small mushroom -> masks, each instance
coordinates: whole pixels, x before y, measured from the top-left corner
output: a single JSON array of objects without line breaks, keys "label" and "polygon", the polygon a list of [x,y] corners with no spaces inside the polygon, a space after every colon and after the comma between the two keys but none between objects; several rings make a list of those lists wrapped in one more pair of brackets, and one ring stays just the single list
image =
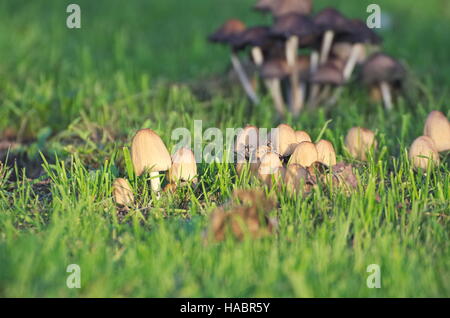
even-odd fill
[{"label": "small mushroom", "polygon": [[233,42],[237,36],[241,34],[246,28],[245,24],[239,20],[235,19],[231,19],[226,22],[218,29],[208,38],[210,42],[223,44],[227,45],[231,47],[231,61],[233,68],[237,74],[243,88],[250,100],[255,104],[259,104],[259,99],[251,84],[248,76],[245,71],[239,58],[237,54],[237,49],[233,46]]},{"label": "small mushroom", "polygon": [[296,146],[295,149],[290,158],[288,165],[295,164],[299,164],[304,167],[306,168],[308,167],[318,160],[318,153],[315,145],[311,142],[304,141]]},{"label": "small mushroom", "polygon": [[279,178],[282,178],[284,174],[284,168],[282,163],[279,157],[276,153],[270,152],[264,155],[261,159],[260,165],[258,169],[258,178],[264,183],[269,186],[273,186],[273,179],[277,182]]},{"label": "small mushroom", "polygon": [[138,177],[146,171],[150,172],[151,182],[151,187],[153,191],[158,192],[161,190],[159,175],[159,172],[167,171],[172,164],[170,155],[166,147],[160,137],[151,129],[140,129],[133,138],[131,148],[134,171]]},{"label": "small mushroom", "polygon": [[255,152],[258,147],[259,141],[258,134],[259,136],[259,131],[256,126],[248,125],[239,133],[236,140],[235,151],[237,155],[238,162],[244,162],[254,157]]},{"label": "small mushroom", "polygon": [[[336,60],[330,60],[324,65],[320,66],[316,73],[311,76],[310,81],[312,85],[309,103],[309,107],[314,107],[318,105],[322,99],[323,101],[331,91],[332,88],[340,87],[346,83],[343,76],[342,71],[339,67],[341,64]],[[319,96],[320,86],[324,86],[324,88]]]},{"label": "small mushroom", "polygon": [[332,143],[326,140],[320,140],[320,141],[316,143],[316,147],[318,154],[318,161],[330,167],[336,165],[336,154],[333,146]]},{"label": "small mushroom", "polygon": [[284,180],[287,189],[290,193],[301,192],[306,184],[309,177],[309,173],[305,168],[298,164],[289,164],[286,169]]},{"label": "small mushroom", "polygon": [[[297,56],[299,47],[312,45],[316,41],[319,31],[311,18],[305,15],[291,13],[279,17],[272,28],[272,33],[274,36],[286,39],[286,60],[290,70],[294,70],[297,60]],[[290,75],[292,98],[291,109],[293,114],[298,115],[303,107],[304,96],[301,96],[301,91],[299,88],[299,76],[298,72],[292,71]]]},{"label": "small mushroom", "polygon": [[313,5],[312,0],[273,0],[274,4],[271,10],[273,15],[277,18],[290,14],[308,15],[311,14]]},{"label": "small mushroom", "polygon": [[197,181],[197,166],[194,154],[190,148],[182,147],[175,152],[172,156],[172,165],[168,172],[168,176],[169,180],[172,184],[176,184],[182,182],[192,182],[195,184]]},{"label": "small mushroom", "polygon": [[424,135],[430,137],[433,141],[435,145],[438,152],[441,152],[450,150],[450,122],[442,112],[438,111],[432,111],[428,116],[425,124],[424,131]]},{"label": "small mushroom", "polygon": [[439,164],[440,161],[438,152],[435,145],[433,141],[430,137],[426,136],[421,136],[416,139],[412,144],[409,150],[409,158],[415,168],[417,169],[422,168],[420,169],[426,170],[429,164]]},{"label": "small mushroom", "polygon": [[348,81],[351,77],[352,74],[355,67],[358,62],[362,64],[366,58],[366,48],[368,45],[377,46],[382,42],[382,39],[371,29],[367,26],[366,22],[358,19],[350,20],[351,26],[351,31],[341,35],[338,39],[338,41],[346,43],[350,43],[352,46],[348,58],[345,60],[347,61],[343,71],[345,81]]},{"label": "small mushroom", "polygon": [[285,124],[280,124],[271,134],[271,147],[274,152],[278,154],[282,157],[287,157],[291,155],[297,145],[297,141],[295,131],[289,125]]},{"label": "small mushroom", "polygon": [[370,149],[375,148],[377,144],[375,138],[375,134],[368,129],[359,127],[354,127],[349,130],[345,139],[345,144],[349,152],[353,158],[365,161],[367,160],[367,153]]},{"label": "small mushroom", "polygon": [[314,23],[320,27],[323,33],[322,44],[320,58],[320,64],[324,65],[327,61],[330,52],[335,35],[341,33],[350,31],[351,28],[350,21],[334,8],[326,8],[321,11],[314,17]]},{"label": "small mushroom", "polygon": [[395,59],[383,53],[376,53],[370,56],[362,68],[362,79],[365,84],[370,87],[374,85],[379,85],[382,94],[385,108],[390,111],[393,107],[391,87],[393,86],[401,84],[405,78],[406,72],[403,66]]},{"label": "small mushroom", "polygon": [[282,118],[284,117],[286,110],[281,88],[281,80],[286,77],[289,73],[288,67],[286,63],[283,59],[274,59],[264,62],[260,70],[262,79],[263,78],[268,91],[269,91],[273,100],[275,108],[279,116]]},{"label": "small mushroom", "polygon": [[126,179],[122,178],[117,178],[114,182],[112,187],[113,189],[113,196],[116,203],[121,206],[127,207],[133,204],[134,200],[134,196],[131,187],[129,183]]},{"label": "small mushroom", "polygon": [[296,140],[298,144],[304,141],[312,142],[311,138],[307,132],[303,131],[297,131],[295,132]]}]

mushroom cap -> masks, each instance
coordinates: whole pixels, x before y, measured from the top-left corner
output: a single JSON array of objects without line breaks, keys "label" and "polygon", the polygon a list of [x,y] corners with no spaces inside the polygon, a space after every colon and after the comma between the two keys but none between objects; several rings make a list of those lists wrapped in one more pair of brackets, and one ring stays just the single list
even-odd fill
[{"label": "mushroom cap", "polygon": [[284,168],[282,163],[277,153],[269,152],[262,156],[260,164],[258,170],[258,178],[263,182],[268,185],[272,185],[272,175],[276,178],[283,177],[284,172]]},{"label": "mushroom cap", "polygon": [[291,192],[302,191],[301,186],[306,184],[307,180],[308,180],[309,174],[307,170],[305,168],[298,164],[291,164],[287,166],[284,178],[284,181],[286,185],[287,190]]},{"label": "mushroom cap", "polygon": [[324,164],[327,166],[332,166],[336,165],[336,154],[333,146],[332,143],[326,140],[320,140],[320,141],[316,143],[316,147],[318,154],[318,160],[319,162]]},{"label": "mushroom cap", "polygon": [[296,146],[295,149],[290,158],[288,165],[295,164],[299,164],[304,167],[306,168],[318,160],[318,153],[316,147],[313,143],[305,141]]},{"label": "mushroom cap", "polygon": [[235,19],[231,19],[226,21],[223,25],[212,34],[208,38],[209,41],[215,43],[230,44],[233,39],[247,28],[242,21]]},{"label": "mushroom cap", "polygon": [[435,145],[433,141],[430,137],[426,136],[420,136],[413,142],[409,150],[409,157],[413,165],[416,169],[421,168],[426,170],[431,159],[433,164],[439,164],[440,158],[439,160],[439,155]]},{"label": "mushroom cap", "polygon": [[327,62],[327,63],[319,67],[316,73],[312,74],[310,78],[310,82],[320,84],[328,84],[337,86],[344,85],[345,81],[342,70],[341,70],[332,62]]},{"label": "mushroom cap", "polygon": [[325,8],[316,15],[313,20],[317,26],[319,26],[322,32],[329,30],[333,31],[336,33],[351,32],[353,26],[350,20],[348,19],[341,13],[337,10],[333,8]]},{"label": "mushroom cap", "polygon": [[435,145],[438,152],[446,151],[450,150],[450,122],[442,112],[438,111],[432,111],[428,116],[425,124],[424,131],[424,135],[430,137],[433,141]]},{"label": "mushroom cap", "polygon": [[362,67],[362,76],[363,82],[367,85],[371,85],[385,81],[385,82],[392,83],[400,81],[404,79],[406,75],[406,71],[399,61],[392,57],[386,54],[382,53],[375,53],[369,57]]},{"label": "mushroom cap", "polygon": [[257,26],[251,27],[246,29],[234,37],[231,41],[231,43],[236,50],[242,50],[249,46],[254,47],[265,47],[270,45],[273,39],[270,35],[270,27],[264,26]]},{"label": "mushroom cap", "polygon": [[272,59],[264,62],[262,66],[261,67],[260,72],[262,77],[268,79],[281,79],[289,75],[289,68],[287,63],[285,59],[281,58],[279,59]]},{"label": "mushroom cap", "polygon": [[375,133],[368,129],[360,127],[354,127],[349,130],[345,139],[345,144],[348,150],[353,158],[365,161],[367,160],[366,154],[372,147],[376,147],[377,143],[375,139]]},{"label": "mushroom cap", "polygon": [[179,181],[196,181],[197,171],[197,167],[195,157],[191,149],[184,147],[182,147],[175,152],[172,156],[172,165],[168,172],[169,181],[172,183],[176,183]]},{"label": "mushroom cap", "polygon": [[271,147],[274,152],[278,153],[281,157],[286,157],[292,154],[297,144],[295,132],[289,125],[285,124],[280,124],[271,134]]},{"label": "mushroom cap", "polygon": [[366,22],[359,19],[354,19],[349,21],[350,26],[351,26],[349,30],[345,32],[338,35],[336,40],[338,41],[352,43],[363,43],[377,45],[381,44],[383,41],[381,37],[371,29],[367,26]]},{"label": "mushroom cap", "polygon": [[291,70],[291,72],[297,72],[300,76],[300,80],[305,81],[309,78],[310,72],[310,56],[308,55],[299,55],[295,64]]},{"label": "mushroom cap", "polygon": [[271,10],[275,17],[280,17],[289,14],[296,14],[307,15],[311,14],[313,6],[312,0],[275,0],[273,6]]},{"label": "mushroom cap", "polygon": [[299,39],[299,46],[309,46],[315,43],[317,38],[319,34],[319,30],[310,17],[305,15],[293,14],[288,14],[279,17],[276,21],[271,30],[271,32],[274,36],[284,38],[288,38],[291,36],[297,36]]},{"label": "mushroom cap", "polygon": [[295,132],[296,138],[297,143],[300,143],[304,141],[312,142],[311,138],[307,132],[303,131],[297,131]]},{"label": "mushroom cap", "polygon": [[239,133],[236,140],[235,151],[238,155],[238,159],[242,159],[247,158],[255,153],[259,143],[259,131],[256,126],[248,125]]},{"label": "mushroom cap", "polygon": [[134,201],[134,196],[129,183],[126,179],[122,178],[117,178],[114,182],[112,187],[113,189],[113,196],[116,203],[120,205],[126,206],[132,204]]},{"label": "mushroom cap", "polygon": [[160,137],[151,129],[140,129],[133,138],[131,148],[133,165],[136,175],[140,176],[143,172],[147,170],[150,172],[159,172],[168,170],[172,164],[170,155],[166,147]]}]

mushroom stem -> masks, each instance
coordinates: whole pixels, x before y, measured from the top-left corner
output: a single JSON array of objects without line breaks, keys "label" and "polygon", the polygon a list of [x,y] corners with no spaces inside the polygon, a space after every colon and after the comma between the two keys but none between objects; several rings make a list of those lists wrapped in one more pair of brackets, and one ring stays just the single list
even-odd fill
[{"label": "mushroom stem", "polygon": [[152,190],[158,194],[161,190],[160,178],[159,177],[159,172],[150,172],[150,178],[151,186]]},{"label": "mushroom stem", "polygon": [[334,37],[334,31],[330,30],[327,30],[324,35],[322,42],[321,52],[320,59],[320,64],[323,64],[327,62],[328,58],[331,48]]},{"label": "mushroom stem", "polygon": [[363,48],[363,44],[357,43],[352,46],[351,52],[346,64],[343,72],[344,80],[347,81],[350,79],[357,62]]},{"label": "mushroom stem", "polygon": [[297,60],[297,54],[299,42],[299,38],[296,36],[290,36],[286,43],[286,55],[287,63],[291,71],[290,81],[291,83],[291,110],[294,116],[298,115],[303,107],[303,98],[300,90],[299,89],[299,75],[297,71],[295,71],[295,67]]},{"label": "mushroom stem", "polygon": [[279,79],[267,79],[266,78],[265,83],[273,99],[274,103],[274,105],[277,111],[281,118],[283,118],[285,113],[285,107],[282,95],[280,81]]},{"label": "mushroom stem", "polygon": [[331,85],[323,85],[323,89],[320,91],[320,95],[318,90],[316,97],[317,96],[312,102],[311,107],[315,107],[323,101],[328,97],[331,91]]},{"label": "mushroom stem", "polygon": [[319,53],[315,50],[311,53],[310,62],[310,74],[312,74],[316,73],[317,70],[319,65]]},{"label": "mushroom stem", "polygon": [[251,52],[255,65],[260,66],[263,64],[264,60],[262,51],[260,47],[259,47],[256,46],[251,49]]},{"label": "mushroom stem", "polygon": [[335,105],[340,98],[343,92],[343,87],[341,86],[337,88],[336,88],[330,98],[328,99],[327,104],[328,105],[330,106]]},{"label": "mushroom stem", "polygon": [[391,90],[389,84],[386,82],[384,81],[380,83],[380,88],[382,95],[384,104],[386,109],[388,110],[392,110],[393,107]]},{"label": "mushroom stem", "polygon": [[247,75],[244,70],[240,61],[237,55],[233,52],[231,55],[231,60],[233,67],[236,72],[241,83],[247,95],[254,104],[258,104],[259,103],[259,99],[256,94],[253,88]]}]

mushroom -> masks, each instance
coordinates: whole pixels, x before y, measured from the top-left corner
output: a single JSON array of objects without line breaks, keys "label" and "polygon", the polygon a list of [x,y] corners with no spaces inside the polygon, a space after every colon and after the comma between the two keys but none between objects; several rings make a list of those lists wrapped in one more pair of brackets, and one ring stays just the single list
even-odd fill
[{"label": "mushroom", "polygon": [[[311,76],[310,81],[312,84],[312,89],[309,101],[309,106],[314,107],[318,105],[330,92],[332,88],[338,87],[342,86],[345,82],[342,71],[339,67],[339,60],[330,60],[325,64],[319,67],[318,71]],[[319,95],[321,84],[325,87]]]},{"label": "mushroom", "polygon": [[244,23],[240,21],[235,19],[231,19],[226,22],[208,38],[210,42],[225,44],[231,46],[231,62],[234,69],[237,74],[240,81],[247,95],[251,101],[255,104],[259,104],[259,99],[256,94],[238,56],[236,48],[232,44],[233,40],[247,28]]},{"label": "mushroom", "polygon": [[382,94],[385,108],[390,111],[393,107],[392,100],[391,87],[402,83],[406,75],[406,71],[402,65],[395,59],[383,53],[376,53],[370,56],[362,68],[362,78],[364,83],[370,87],[374,85],[379,85]]},{"label": "mushroom", "polygon": [[288,66],[291,71],[290,77],[292,97],[291,110],[294,115],[298,115],[303,107],[304,97],[301,90],[299,90],[299,75],[297,72],[293,71],[297,62],[298,47],[311,46],[315,42],[318,35],[318,29],[311,18],[305,15],[302,15],[290,13],[279,17],[272,28],[272,33],[274,36],[286,39],[286,58]]},{"label": "mushroom", "polygon": [[442,112],[438,111],[432,111],[428,116],[425,124],[424,131],[424,135],[430,137],[433,141],[435,145],[438,152],[441,152],[450,150],[450,122]]},{"label": "mushroom", "polygon": [[368,129],[359,127],[354,127],[349,130],[345,139],[345,144],[349,152],[353,158],[364,161],[368,160],[366,154],[372,148],[376,148],[377,144],[374,133]]},{"label": "mushroom", "polygon": [[304,141],[312,142],[311,138],[307,132],[303,131],[296,131],[295,134],[297,143],[300,143]]},{"label": "mushroom", "polygon": [[259,132],[257,126],[248,125],[239,133],[236,140],[235,151],[237,155],[237,160],[236,169],[239,175],[243,172],[243,168],[247,163],[247,161],[250,161],[250,166],[253,173],[257,170],[258,162],[257,158],[256,153],[258,147],[259,137],[258,139]]},{"label": "mushroom", "polygon": [[366,48],[368,45],[377,46],[383,41],[372,29],[368,28],[365,22],[361,20],[356,19],[351,21],[352,28],[350,32],[343,34],[338,37],[338,41],[342,43],[347,43],[351,44],[351,47],[343,73],[345,81],[349,80],[357,63],[362,64],[366,58]]},{"label": "mushroom", "polygon": [[293,193],[301,191],[303,186],[305,186],[308,179],[309,175],[308,171],[305,168],[298,164],[291,164],[287,166],[285,174],[284,181],[286,185],[287,190],[291,193]]},{"label": "mushroom", "polygon": [[421,136],[416,139],[412,144],[409,150],[409,158],[416,169],[420,168],[426,170],[429,164],[439,164],[439,155],[435,145],[433,141],[430,137],[426,136]]},{"label": "mushroom", "polygon": [[247,47],[251,47],[251,54],[253,61],[257,66],[261,66],[264,61],[264,51],[269,49],[273,45],[274,39],[270,35],[270,28],[265,26],[256,26],[248,28],[235,37],[232,41],[233,46],[237,50],[243,50],[247,48]]},{"label": "mushroom", "polygon": [[272,152],[268,152],[261,158],[261,162],[258,171],[258,178],[264,183],[269,186],[273,186],[272,178],[274,178],[276,183],[280,177],[282,178],[284,174],[284,168],[282,163],[278,155],[278,154]]},{"label": "mushroom", "polygon": [[306,168],[308,167],[318,160],[318,153],[316,147],[313,143],[305,141],[296,146],[295,149],[290,158],[288,165],[295,164],[299,164],[304,167]]},{"label": "mushroom", "polygon": [[336,154],[333,146],[332,143],[326,140],[320,140],[320,141],[316,143],[316,147],[318,155],[318,161],[330,167],[336,165]]},{"label": "mushroom", "polygon": [[134,203],[134,196],[131,187],[129,183],[126,179],[122,178],[117,178],[114,182],[112,187],[113,189],[113,196],[115,201],[118,205],[127,207]]},{"label": "mushroom", "polygon": [[297,141],[295,131],[289,125],[285,124],[280,124],[271,134],[270,138],[272,151],[276,153],[281,157],[287,157],[291,155],[297,145]]},{"label": "mushroom", "polygon": [[320,64],[324,65],[327,61],[332,45],[335,35],[341,33],[350,31],[351,26],[349,20],[340,13],[340,12],[333,8],[326,8],[321,11],[314,17],[314,23],[320,27],[323,33],[322,43],[320,57]]},{"label": "mushroom", "polygon": [[166,147],[160,137],[151,129],[140,129],[133,138],[131,148],[134,171],[138,177],[146,171],[150,172],[152,190],[158,193],[161,189],[159,176],[159,172],[167,171],[171,165],[171,157]]},{"label": "mushroom", "polygon": [[263,78],[268,91],[269,91],[273,100],[275,108],[279,116],[283,118],[285,114],[285,105],[282,93],[281,86],[281,80],[288,75],[288,68],[286,62],[282,59],[273,59],[265,62],[262,66],[260,71],[261,73],[261,77]]},{"label": "mushroom", "polygon": [[172,184],[176,184],[180,182],[190,182],[197,183],[197,167],[195,158],[194,154],[190,148],[182,147],[177,150],[172,156],[172,165],[168,172],[168,176],[169,180]]}]

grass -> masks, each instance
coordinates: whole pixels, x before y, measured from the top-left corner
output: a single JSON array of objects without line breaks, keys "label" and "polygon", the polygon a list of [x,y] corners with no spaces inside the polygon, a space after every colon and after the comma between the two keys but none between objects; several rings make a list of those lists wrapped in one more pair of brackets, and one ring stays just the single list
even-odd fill
[{"label": "grass", "polygon": [[[322,136],[334,143],[339,160],[353,162],[358,169],[360,186],[350,198],[341,192],[330,195],[319,189],[306,199],[288,197],[285,192],[276,193],[279,200],[279,234],[270,238],[204,245],[202,235],[212,210],[229,199],[234,188],[250,188],[247,178],[238,178],[231,164],[200,164],[201,186],[197,189],[185,189],[163,199],[148,209],[136,209],[120,220],[110,194],[114,177],[128,176],[126,150],[136,129],[148,127],[158,132],[169,147],[175,145],[169,136],[174,128],[185,127],[192,130],[194,120],[203,119],[203,127],[241,127],[248,123],[263,127],[277,126],[271,103],[267,98],[258,108],[251,109],[238,88],[228,93],[212,88],[212,83],[227,67],[227,50],[207,44],[204,38],[223,20],[236,15],[252,24],[268,22],[267,18],[247,10],[253,1],[231,0],[195,0],[133,1],[125,6],[119,0],[97,1],[78,0],[82,10],[82,30],[70,30],[65,27],[67,1],[27,1],[9,0],[0,2],[0,130],[3,136],[12,135],[17,147],[9,152],[0,183],[0,297],[200,297],[450,297],[450,249],[449,242],[450,178],[448,154],[439,169],[415,173],[407,160],[406,150],[414,139],[421,134],[427,113],[437,108],[450,116],[448,105],[450,81],[445,70],[450,69],[448,32],[450,21],[450,7],[446,1],[430,0],[411,5],[401,0],[377,1],[391,18],[390,27],[381,31],[387,52],[407,61],[415,84],[421,92],[412,105],[401,101],[390,114],[377,105],[371,105],[362,90],[346,91],[338,106],[328,111],[306,112],[299,120],[287,119],[294,128],[308,131],[315,140],[328,120],[332,119]],[[378,150],[367,163],[354,162],[344,150],[343,139],[348,129],[358,124],[377,131]],[[367,1],[342,1],[320,1],[321,6],[334,4],[352,16],[364,18]],[[141,206],[148,206],[153,198],[144,179],[130,176]],[[80,265],[82,273],[81,289],[66,288],[67,266],[73,263]],[[366,288],[367,266],[374,263],[381,266],[382,289]],[[198,86],[212,96],[206,99],[198,95]]]}]

